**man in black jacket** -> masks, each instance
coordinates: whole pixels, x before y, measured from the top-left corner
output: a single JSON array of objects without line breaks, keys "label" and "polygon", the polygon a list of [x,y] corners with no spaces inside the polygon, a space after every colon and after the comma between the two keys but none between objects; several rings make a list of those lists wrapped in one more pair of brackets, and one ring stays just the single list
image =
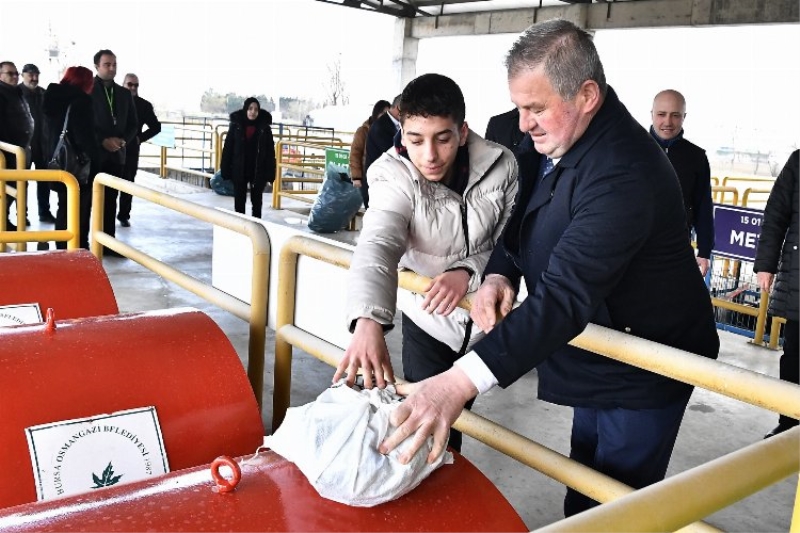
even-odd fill
[{"label": "man in black jacket", "polygon": [[[449,426],[456,420],[465,402],[497,385],[507,387],[535,367],[538,371],[540,399],[574,408],[570,458],[638,489],[664,478],[692,386],[572,346],[568,343],[592,323],[711,358],[717,357],[719,345],[711,302],[686,235],[685,217],[679,184],[670,163],[606,83],[602,64],[589,34],[567,21],[555,19],[531,26],[512,47],[506,59],[511,98],[521,113],[520,123],[534,148],[519,156],[520,186],[515,209],[484,270],[485,280],[473,300],[471,318],[488,334],[448,371],[418,383],[396,386],[407,398],[391,415],[397,431],[379,446],[387,454],[409,435],[414,441],[399,457],[406,463],[430,434],[435,438],[429,461],[443,452]],[[570,488],[563,504],[568,517],[598,504]],[[511,310],[522,277],[529,293],[518,308]]]},{"label": "man in black jacket", "polygon": [[516,154],[520,143],[526,135],[519,129],[519,122],[520,114],[518,109],[515,108],[511,110],[498,115],[493,116],[489,119],[486,130],[485,139],[503,145]]},{"label": "man in black jacket", "polygon": [[[139,125],[137,134],[131,142],[126,146],[127,150],[124,173],[122,177],[127,180],[133,182],[138,169],[140,145],[158,134],[161,130],[161,124],[154,112],[152,104],[138,95],[139,79],[136,74],[130,73],[125,76],[123,84],[133,95],[137,117]],[[122,192],[119,199],[119,210],[117,217],[123,227],[129,227],[132,198],[130,194]],[[146,125],[148,130],[143,130]]]},{"label": "man in black jacket", "polygon": [[[31,157],[26,166],[30,169],[32,164],[38,170],[46,169],[48,154],[44,154],[42,134],[44,128],[42,108],[44,96],[44,89],[39,86],[39,76],[40,72],[37,66],[33,64],[26,64],[22,70],[22,81],[19,86],[28,105],[34,122],[34,132],[31,144]],[[50,182],[40,181],[36,183],[39,222],[55,223],[55,218],[50,211]]]},{"label": "man in black jacket", "polygon": [[673,166],[680,182],[687,219],[687,231],[696,233],[697,251],[696,260],[701,273],[705,277],[710,265],[710,256],[715,242],[712,198],[709,162],[704,150],[684,138],[683,124],[686,116],[686,104],[684,96],[676,90],[663,90],[655,96],[651,112],[652,122],[650,133],[665,152]]},{"label": "man in black jacket", "polygon": [[400,129],[399,114],[399,106],[401,95],[397,95],[393,101],[391,107],[370,126],[367,136],[365,151],[365,161],[363,170],[364,174],[361,185],[359,189],[363,199],[365,209],[368,208],[369,200],[367,174],[369,166],[381,156],[385,152],[389,149],[394,146],[394,137]]},{"label": "man in black jacket", "polygon": [[[26,159],[30,159],[30,145],[34,131],[34,123],[28,106],[18,85],[19,73],[14,63],[9,61],[2,61],[0,65],[0,141],[24,148],[26,152]],[[15,169],[17,161],[14,153],[4,152],[6,169]],[[7,212],[3,215],[8,216],[8,212],[14,200],[14,197],[7,197]],[[17,230],[16,225],[9,220],[6,226],[7,230]],[[6,182],[11,188],[16,188],[16,182]]]},{"label": "man in black jacket", "polygon": [[[102,172],[123,178],[126,158],[127,145],[133,141],[138,131],[138,123],[132,93],[114,82],[117,67],[116,56],[112,51],[105,49],[97,52],[94,57],[94,63],[97,73],[92,93],[96,137],[100,147],[100,161],[93,161],[93,171],[90,179],[92,183],[96,174]],[[105,192],[103,231],[115,237],[115,217],[117,209],[117,189],[107,188]],[[105,250],[107,255],[120,256],[112,250]]]}]

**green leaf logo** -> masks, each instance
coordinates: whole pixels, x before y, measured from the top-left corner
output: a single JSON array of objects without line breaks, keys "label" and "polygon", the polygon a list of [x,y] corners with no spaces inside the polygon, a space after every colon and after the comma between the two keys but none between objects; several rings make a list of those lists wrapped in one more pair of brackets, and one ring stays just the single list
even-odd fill
[{"label": "green leaf logo", "polygon": [[117,484],[123,475],[116,475],[115,477],[111,461],[108,465],[104,470],[100,479],[96,474],[93,473],[92,476],[95,486],[91,487],[94,489],[106,487],[111,486]]}]

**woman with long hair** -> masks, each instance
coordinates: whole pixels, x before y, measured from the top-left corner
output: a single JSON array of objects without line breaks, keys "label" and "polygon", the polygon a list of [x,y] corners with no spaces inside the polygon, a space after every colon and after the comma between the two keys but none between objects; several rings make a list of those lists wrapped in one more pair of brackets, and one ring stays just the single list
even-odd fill
[{"label": "woman with long hair", "polygon": [[[53,153],[62,130],[68,109],[70,109],[67,135],[73,147],[91,160],[97,160],[97,143],[94,136],[94,118],[91,95],[95,78],[91,70],[82,66],[73,66],[67,68],[60,82],[50,84],[44,93],[43,108],[44,122],[43,139],[45,157],[49,160]],[[92,198],[91,183],[80,184],[80,215],[79,234],[80,246],[89,249],[88,237]],[[56,182],[51,186],[58,196],[58,206],[55,226],[55,230],[65,230],[67,226],[67,188],[62,182]],[[56,242],[56,248],[66,249],[66,242]]]}]

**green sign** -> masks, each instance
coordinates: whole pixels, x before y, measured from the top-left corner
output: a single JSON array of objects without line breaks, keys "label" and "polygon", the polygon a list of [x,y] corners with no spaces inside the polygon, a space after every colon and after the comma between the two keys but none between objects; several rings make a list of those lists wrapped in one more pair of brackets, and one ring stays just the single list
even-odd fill
[{"label": "green sign", "polygon": [[350,153],[348,149],[334,148],[326,148],[325,153],[325,165],[326,173],[330,169],[340,173],[345,173],[349,176],[349,161]]}]

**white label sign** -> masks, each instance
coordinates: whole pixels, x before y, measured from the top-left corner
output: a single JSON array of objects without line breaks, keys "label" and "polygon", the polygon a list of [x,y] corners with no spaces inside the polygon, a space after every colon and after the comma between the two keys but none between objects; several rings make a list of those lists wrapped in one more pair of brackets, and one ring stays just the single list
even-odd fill
[{"label": "white label sign", "polygon": [[43,500],[85,492],[134,481],[170,472],[155,407],[144,407],[110,414],[46,424],[25,428],[27,436],[37,491],[37,499]]},{"label": "white label sign", "polygon": [[39,305],[35,303],[24,304],[0,306],[0,327],[7,326],[12,326],[26,324],[35,324],[43,322],[41,312]]}]

